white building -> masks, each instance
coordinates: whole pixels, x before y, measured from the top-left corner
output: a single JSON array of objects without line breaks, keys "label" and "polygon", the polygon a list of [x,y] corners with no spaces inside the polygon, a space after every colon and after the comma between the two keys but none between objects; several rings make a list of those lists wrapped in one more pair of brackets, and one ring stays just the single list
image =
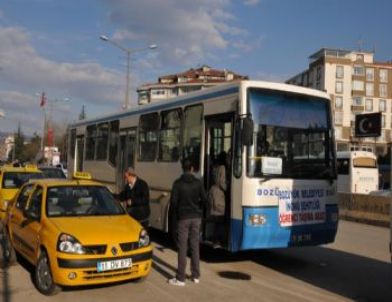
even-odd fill
[{"label": "white building", "polygon": [[138,97],[138,104],[142,105],[178,96],[194,91],[203,89],[225,83],[248,78],[247,76],[243,76],[227,70],[220,70],[214,69],[206,65],[202,66],[202,67],[194,69],[190,69],[184,72],[159,77],[158,82],[153,84],[144,84],[137,89]]},{"label": "white building", "polygon": [[[378,154],[384,154],[388,145],[391,141],[392,117],[392,62],[374,62],[374,52],[357,51],[338,49],[323,48],[311,55],[308,69],[289,79],[287,83],[323,90],[330,94],[333,104],[333,115],[335,126],[335,133],[338,151],[355,150],[363,150],[372,151]],[[367,138],[359,139],[354,136],[355,114],[382,112],[382,132],[380,138]]]}]

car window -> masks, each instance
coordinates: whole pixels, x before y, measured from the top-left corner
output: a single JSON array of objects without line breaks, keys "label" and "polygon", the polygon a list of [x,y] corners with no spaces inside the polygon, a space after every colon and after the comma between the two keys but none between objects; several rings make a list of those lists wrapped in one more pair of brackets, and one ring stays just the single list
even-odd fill
[{"label": "car window", "polygon": [[31,200],[28,206],[27,210],[31,216],[35,218],[40,219],[41,214],[41,210],[43,193],[43,189],[41,186],[37,186],[33,193],[32,194]]},{"label": "car window", "polygon": [[5,172],[3,176],[3,178],[2,187],[6,189],[15,189],[19,188],[25,183],[32,179],[42,178],[42,173],[28,172]]},{"label": "car window", "polygon": [[66,177],[64,173],[61,169],[47,168],[40,168],[43,173],[43,177],[46,178],[54,178],[65,179]]},{"label": "car window", "polygon": [[34,184],[29,184],[24,187],[18,196],[16,203],[16,207],[19,209],[24,209],[34,186],[32,185]]},{"label": "car window", "polygon": [[111,193],[106,187],[98,186],[59,186],[48,188],[47,196],[46,209],[48,217],[86,216],[109,215],[116,215],[125,214],[124,210],[117,201],[115,201]]}]

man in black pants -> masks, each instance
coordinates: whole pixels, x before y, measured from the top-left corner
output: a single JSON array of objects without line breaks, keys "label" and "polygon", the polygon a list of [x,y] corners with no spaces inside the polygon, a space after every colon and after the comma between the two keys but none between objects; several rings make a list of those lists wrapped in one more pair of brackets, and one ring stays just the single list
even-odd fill
[{"label": "man in black pants", "polygon": [[123,190],[115,197],[122,202],[130,216],[131,216],[137,220],[141,223],[144,228],[148,227],[149,223],[150,210],[149,201],[149,188],[147,183],[142,179],[137,176],[133,168],[134,167],[130,167],[124,172],[124,176],[126,184]]},{"label": "man in black pants", "polygon": [[185,286],[185,275],[188,238],[190,243],[191,265],[191,280],[195,283],[199,283],[200,274],[199,259],[199,241],[201,221],[203,210],[207,204],[207,197],[202,182],[192,174],[193,168],[192,163],[187,159],[183,161],[183,175],[175,181],[172,188],[170,204],[174,211],[177,218],[178,234],[178,267],[176,277],[168,280],[170,285]]}]

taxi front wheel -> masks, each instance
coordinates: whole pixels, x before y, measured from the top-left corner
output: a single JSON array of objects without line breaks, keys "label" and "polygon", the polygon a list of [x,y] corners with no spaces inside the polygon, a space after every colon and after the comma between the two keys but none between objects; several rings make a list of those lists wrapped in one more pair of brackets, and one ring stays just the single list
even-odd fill
[{"label": "taxi front wheel", "polygon": [[47,295],[54,295],[60,292],[61,288],[57,285],[54,282],[50,268],[49,258],[46,252],[42,251],[38,260],[35,270],[35,283],[37,288],[42,294]]}]

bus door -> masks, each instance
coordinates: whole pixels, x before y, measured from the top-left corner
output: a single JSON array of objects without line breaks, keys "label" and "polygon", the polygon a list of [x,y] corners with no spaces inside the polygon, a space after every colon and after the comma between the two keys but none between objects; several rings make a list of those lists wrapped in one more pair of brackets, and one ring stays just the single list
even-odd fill
[{"label": "bus door", "polygon": [[120,191],[124,186],[125,184],[123,175],[125,170],[130,166],[134,167],[135,154],[136,142],[136,128],[132,128],[130,129],[126,129],[120,130],[119,141],[119,152],[117,164],[116,181],[117,187]]},{"label": "bus door", "polygon": [[[225,211],[224,220],[216,223],[207,217],[203,232],[205,240],[214,242],[219,236],[217,234],[217,227],[223,231],[218,231],[220,233],[225,237],[218,240],[225,245],[228,241],[231,201],[231,182],[232,144],[233,132],[234,114],[229,114],[210,116],[206,117],[205,139],[206,145],[205,143],[204,181],[205,187],[208,193],[213,185],[217,185],[214,180],[214,175],[218,168],[218,166],[224,164],[226,172],[226,190],[223,191],[225,199]],[[205,216],[209,216],[208,212]],[[218,226],[219,223],[224,224]]]},{"label": "bus door", "polygon": [[76,163],[76,171],[83,171],[83,166],[84,148],[84,135],[80,135],[82,136],[77,136],[76,143],[76,147],[77,149],[75,153],[76,153],[76,159],[75,157]]}]

